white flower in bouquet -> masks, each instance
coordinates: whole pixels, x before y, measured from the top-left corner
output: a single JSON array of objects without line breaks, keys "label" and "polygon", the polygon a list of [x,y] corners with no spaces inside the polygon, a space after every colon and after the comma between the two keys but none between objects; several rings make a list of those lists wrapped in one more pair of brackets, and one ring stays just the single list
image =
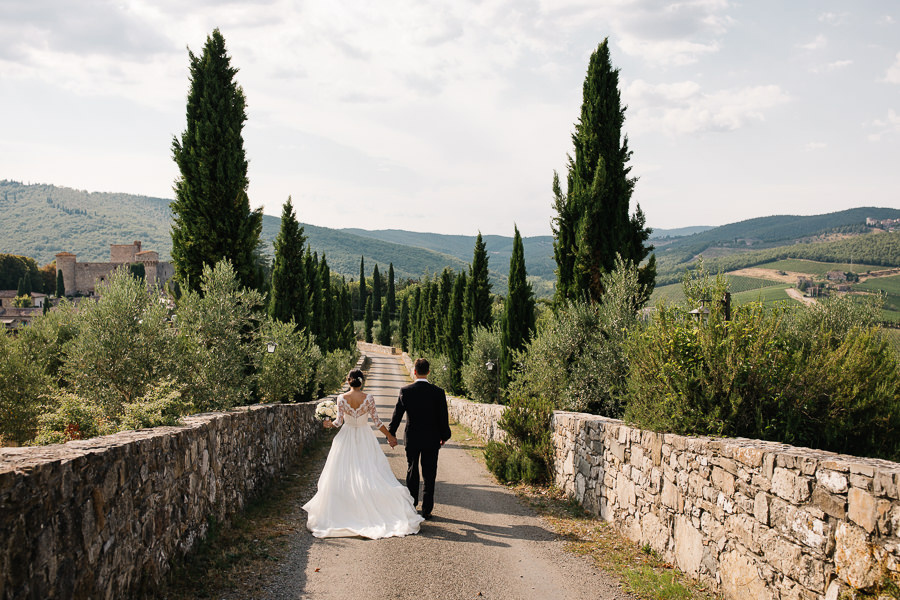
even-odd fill
[{"label": "white flower in bouquet", "polygon": [[334,401],[329,399],[330,400],[325,400],[318,403],[315,410],[315,417],[320,421],[327,419],[335,420],[337,416],[337,407]]}]

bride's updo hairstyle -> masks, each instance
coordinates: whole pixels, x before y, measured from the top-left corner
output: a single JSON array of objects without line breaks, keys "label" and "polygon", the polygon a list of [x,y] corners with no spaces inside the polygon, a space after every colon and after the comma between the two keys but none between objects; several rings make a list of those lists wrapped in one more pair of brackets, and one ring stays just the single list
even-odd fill
[{"label": "bride's updo hairstyle", "polygon": [[364,373],[359,369],[354,369],[349,372],[347,379],[348,383],[351,388],[360,388],[363,384],[365,377]]}]

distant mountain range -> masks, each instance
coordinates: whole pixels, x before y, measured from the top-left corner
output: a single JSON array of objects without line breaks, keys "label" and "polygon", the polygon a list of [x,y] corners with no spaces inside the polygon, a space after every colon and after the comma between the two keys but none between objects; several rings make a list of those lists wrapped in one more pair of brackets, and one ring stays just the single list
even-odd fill
[{"label": "distant mountain range", "polygon": [[[121,193],[100,193],[42,184],[27,185],[6,179],[0,183],[0,212],[3,216],[3,232],[0,236],[0,252],[31,256],[42,264],[52,261],[58,251],[75,252],[81,261],[108,261],[110,244],[141,240],[145,249],[156,250],[166,260],[171,252],[169,200]],[[898,208],[856,208],[824,215],[806,216],[783,215],[757,218],[718,227],[699,226],[673,229],[657,229],[652,236],[662,281],[674,278],[699,255],[715,257],[866,233],[865,218],[883,219],[900,218]],[[384,273],[392,262],[397,277],[417,279],[425,273],[439,273],[443,268],[464,269],[471,260],[476,237],[392,230],[334,229],[304,224],[304,231],[313,250],[325,255],[332,270],[351,278],[358,278],[360,256],[364,256],[368,274],[377,263]],[[555,277],[552,236],[524,237],[526,268],[538,295],[550,295]],[[512,237],[488,235],[483,237],[489,254],[489,264],[495,291],[504,290],[512,247]],[[262,238],[270,254],[280,226],[280,218],[264,215]]]}]

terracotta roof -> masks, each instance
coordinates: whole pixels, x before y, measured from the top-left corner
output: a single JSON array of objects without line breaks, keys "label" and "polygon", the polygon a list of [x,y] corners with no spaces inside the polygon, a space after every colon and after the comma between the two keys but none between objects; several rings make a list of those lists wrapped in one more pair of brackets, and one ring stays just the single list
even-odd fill
[{"label": "terracotta roof", "polygon": [[76,256],[75,254],[68,252],[59,252],[61,253],[57,253],[56,256]]},{"label": "terracotta roof", "polygon": [[0,298],[15,298],[17,295],[17,290],[0,290]]}]

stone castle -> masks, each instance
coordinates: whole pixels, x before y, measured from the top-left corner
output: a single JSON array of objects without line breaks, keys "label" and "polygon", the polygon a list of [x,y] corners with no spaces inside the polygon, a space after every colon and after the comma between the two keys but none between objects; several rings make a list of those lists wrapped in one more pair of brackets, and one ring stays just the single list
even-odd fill
[{"label": "stone castle", "polygon": [[110,244],[110,262],[96,262],[78,263],[74,253],[63,252],[56,255],[57,270],[62,271],[66,295],[93,295],[98,285],[106,281],[116,268],[133,263],[142,263],[145,270],[145,281],[152,286],[163,287],[174,274],[174,267],[171,263],[159,260],[158,251],[141,251],[141,241],[136,241],[132,244],[122,245]]}]

